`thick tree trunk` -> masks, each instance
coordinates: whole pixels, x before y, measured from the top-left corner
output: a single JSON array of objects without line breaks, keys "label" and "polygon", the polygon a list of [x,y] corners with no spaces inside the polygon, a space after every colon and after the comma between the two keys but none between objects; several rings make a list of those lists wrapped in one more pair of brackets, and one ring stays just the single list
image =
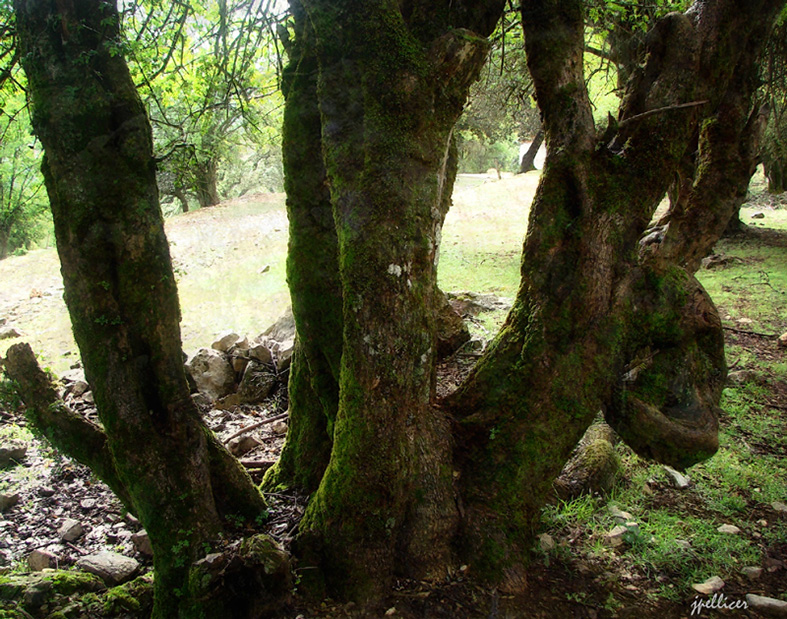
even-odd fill
[{"label": "thick tree trunk", "polygon": [[210,158],[204,161],[197,162],[193,171],[194,181],[194,188],[200,208],[210,207],[220,203],[220,198],[217,185],[218,181],[218,161],[214,158]]},{"label": "thick tree trunk", "polygon": [[518,173],[522,174],[536,169],[534,162],[538,152],[544,140],[544,133],[541,128],[537,133],[527,151],[523,157],[519,167]]},{"label": "thick tree trunk", "polygon": [[253,518],[264,510],[264,501],[239,464],[209,435],[189,394],[182,363],[177,292],[158,200],[150,127],[122,56],[113,52],[120,39],[117,12],[112,4],[96,0],[65,4],[51,0],[15,1],[19,41],[33,109],[33,125],[47,153],[42,167],[50,200],[65,287],[65,297],[87,376],[92,388],[118,478],[152,541],[156,574],[156,617],[170,617],[189,611],[188,576],[191,561],[222,529],[222,513],[239,513]]}]

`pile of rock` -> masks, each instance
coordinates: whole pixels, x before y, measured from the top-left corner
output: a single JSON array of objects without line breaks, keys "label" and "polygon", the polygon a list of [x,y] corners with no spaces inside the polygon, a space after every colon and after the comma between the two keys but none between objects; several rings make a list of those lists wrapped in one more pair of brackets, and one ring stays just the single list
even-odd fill
[{"label": "pile of rock", "polygon": [[285,384],[292,359],[295,336],[295,325],[292,313],[290,309],[263,333],[252,339],[234,332],[224,333],[213,342],[210,349],[200,348],[186,363],[189,378],[193,380],[192,391],[199,394],[196,398],[206,405],[215,405],[219,408],[260,402],[267,398],[279,384]]}]

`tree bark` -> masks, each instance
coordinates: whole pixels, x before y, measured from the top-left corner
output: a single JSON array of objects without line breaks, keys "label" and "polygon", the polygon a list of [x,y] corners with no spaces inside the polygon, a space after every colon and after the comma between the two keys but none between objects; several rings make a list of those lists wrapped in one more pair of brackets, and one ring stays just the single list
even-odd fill
[{"label": "tree bark", "polygon": [[[223,528],[221,514],[236,513],[252,517],[261,513],[266,505],[248,476],[226,450],[218,449],[189,395],[182,362],[177,292],[158,200],[150,125],[118,46],[122,43],[114,4],[96,0],[75,3],[17,0],[15,6],[20,47],[33,110],[33,126],[46,151],[42,168],[51,205],[64,282],[66,301],[88,380],[91,384],[118,478],[152,541],[156,574],[155,617],[170,617],[189,612],[189,598],[178,596],[187,590],[190,563]],[[232,473],[221,481],[214,475]]]},{"label": "tree bark", "polygon": [[194,185],[194,189],[200,208],[204,208],[216,205],[220,203],[220,198],[217,185],[218,181],[218,162],[214,157],[210,157],[203,161],[196,161],[193,171]]},{"label": "tree bark", "polygon": [[530,146],[520,162],[518,173],[522,174],[536,169],[534,163],[537,154],[544,140],[544,134],[543,130],[539,130],[533,140]]}]

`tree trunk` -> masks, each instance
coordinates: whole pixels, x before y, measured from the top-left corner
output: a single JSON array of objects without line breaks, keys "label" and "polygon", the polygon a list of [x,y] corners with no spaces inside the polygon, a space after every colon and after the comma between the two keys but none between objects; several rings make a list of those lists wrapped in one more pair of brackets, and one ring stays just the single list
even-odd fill
[{"label": "tree trunk", "polygon": [[188,577],[191,562],[222,529],[222,514],[241,514],[251,518],[263,512],[264,501],[239,463],[221,448],[203,424],[189,394],[182,363],[177,292],[159,206],[150,127],[123,58],[114,49],[120,39],[117,11],[112,3],[90,0],[74,4],[47,0],[15,0],[20,51],[29,86],[34,128],[45,149],[43,171],[52,211],[65,288],[65,297],[88,380],[92,387],[116,473],[153,544],[156,579],[155,617],[170,617],[189,612]]},{"label": "tree trunk", "polygon": [[527,151],[523,157],[519,167],[518,173],[522,174],[536,169],[534,163],[537,154],[544,140],[544,133],[541,128],[537,133]]},{"label": "tree trunk", "polygon": [[221,200],[219,195],[217,186],[218,180],[218,161],[213,156],[206,160],[196,163],[193,173],[194,177],[194,188],[200,208],[210,207],[219,204]]}]

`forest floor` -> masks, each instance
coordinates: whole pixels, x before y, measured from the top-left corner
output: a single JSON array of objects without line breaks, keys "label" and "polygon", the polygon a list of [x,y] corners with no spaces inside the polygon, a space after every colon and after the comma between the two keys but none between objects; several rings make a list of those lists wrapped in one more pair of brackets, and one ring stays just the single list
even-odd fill
[{"label": "forest floor", "polygon": [[[787,600],[787,515],[780,507],[787,502],[787,354],[776,338],[787,330],[787,210],[761,200],[743,211],[746,223],[765,224],[719,244],[717,264],[701,272],[701,279],[714,298],[724,322],[731,377],[724,395],[720,453],[688,471],[689,485],[680,489],[664,468],[640,460],[623,445],[617,447],[622,466],[614,488],[604,495],[585,495],[566,503],[556,499],[544,510],[540,540],[533,550],[526,594],[513,598],[477,584],[468,569],[460,567],[438,584],[399,580],[382,606],[371,612],[325,600],[313,605],[298,598],[282,617],[492,617],[759,617],[761,612],[741,607],[747,593]],[[287,303],[284,269],[286,223],[281,196],[259,196],[170,219],[167,225],[183,305],[185,350],[208,345],[218,333],[229,329],[255,336],[276,319]],[[84,555],[106,548],[136,558],[146,571],[152,561],[131,542],[140,526],[89,471],[61,456],[31,434],[9,396],[0,399],[0,442],[16,439],[28,447],[25,457],[0,472],[0,494],[18,494],[19,502],[0,515],[0,573],[23,573],[30,551],[44,548],[55,555],[59,567],[68,568]],[[467,176],[459,186],[444,234],[440,279],[442,288],[514,296],[518,271],[518,255],[536,174],[493,182]],[[0,342],[0,354],[8,344],[25,338],[60,375],[79,363],[61,298],[62,287],[53,250],[41,250],[0,262],[0,322],[15,326],[25,336]],[[286,395],[282,387],[262,405],[206,412],[207,422],[223,440],[250,424],[286,411]],[[273,496],[269,532],[285,545],[294,533],[305,502],[303,497]],[[253,431],[261,444],[252,455],[258,460],[275,459],[284,437],[271,424]],[[617,524],[609,508],[627,511],[637,524],[619,547],[608,544],[607,533]],[[692,588],[717,575],[725,582],[715,600],[736,608],[697,611],[697,601],[711,603],[714,598]],[[455,383],[476,359],[472,351],[455,357],[440,371],[446,384]],[[481,316],[471,326],[476,336],[489,339],[505,315],[500,311]],[[85,532],[71,542],[62,542],[57,530],[67,517],[80,522]],[[142,612],[103,613],[100,609],[86,616],[145,616]],[[737,533],[719,532],[720,525],[735,525]],[[750,219],[761,210],[766,219]],[[36,616],[48,616],[45,606]]]}]

